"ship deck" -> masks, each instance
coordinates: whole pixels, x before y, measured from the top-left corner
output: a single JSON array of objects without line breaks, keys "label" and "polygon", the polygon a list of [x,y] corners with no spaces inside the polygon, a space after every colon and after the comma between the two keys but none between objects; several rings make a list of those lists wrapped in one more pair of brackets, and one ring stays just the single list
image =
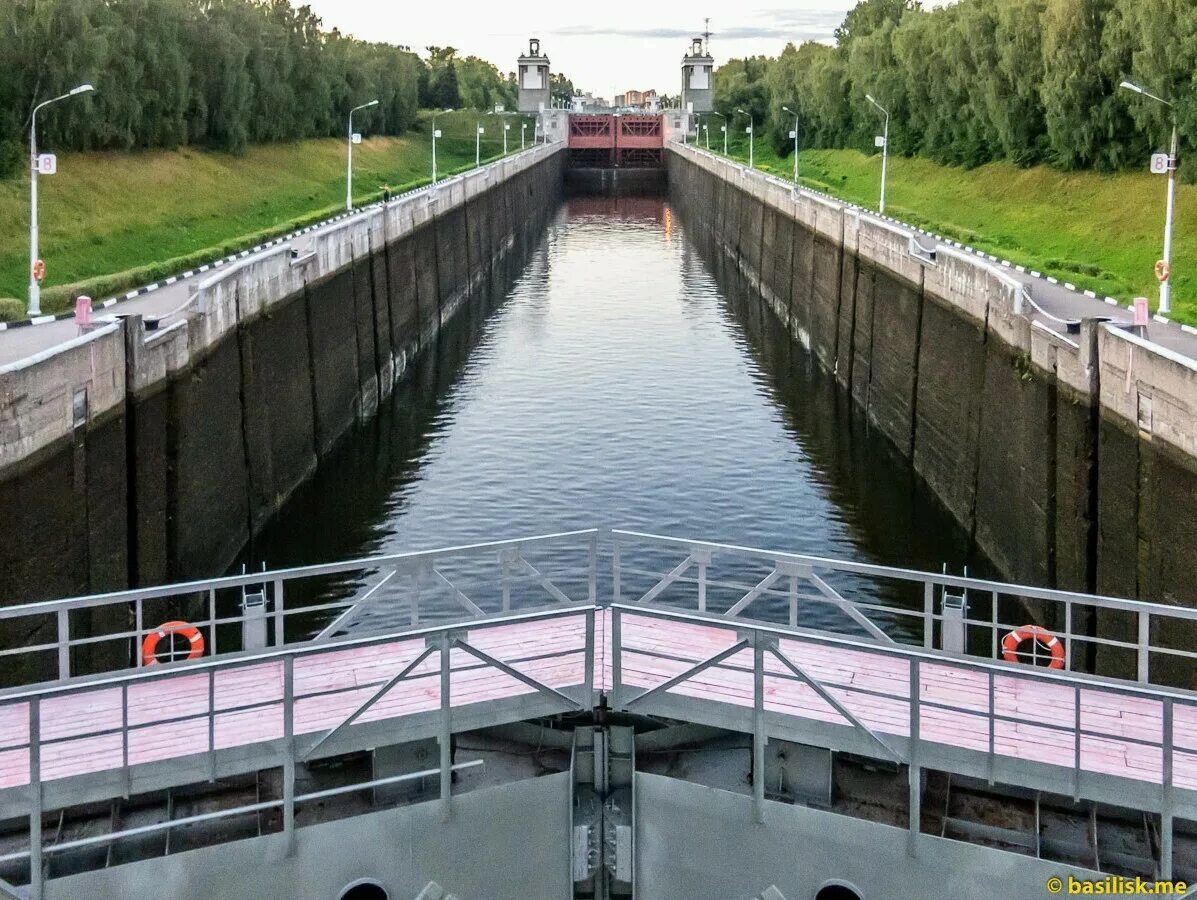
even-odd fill
[{"label": "ship deck", "polygon": [[[753,735],[754,766],[762,764],[765,741],[778,739],[885,761],[911,772],[911,828],[917,832],[920,772],[931,770],[1161,815],[1170,836],[1172,817],[1197,818],[1197,693],[1150,681],[1154,671],[1191,672],[1194,653],[1155,641],[1194,625],[1192,610],[615,531],[610,602],[599,602],[597,532],[583,532],[148,589],[0,611],[0,617],[38,616],[58,622],[58,638],[26,649],[56,658],[62,678],[0,691],[0,818],[30,817],[33,853],[41,854],[41,812],[273,768],[285,772],[284,808],[293,823],[294,767],[317,759],[432,738],[439,740],[442,800],[452,796],[451,740],[463,732],[558,716],[589,717],[597,707],[665,722],[687,723]],[[221,652],[201,659],[81,675],[71,671],[73,650],[102,638],[71,634],[71,613],[113,603],[134,612],[135,627],[107,637],[136,647],[153,602],[208,596],[208,638],[232,621],[254,634],[250,615],[219,619],[216,592],[260,583],[276,646],[247,649],[222,641]],[[1139,622],[1137,642],[1064,630],[1064,671],[937,649],[953,625],[947,603],[956,591],[994,596],[993,607],[958,619],[969,647],[968,629],[1000,634],[998,594],[1005,591],[1043,604],[1067,604],[1067,623],[1085,603]],[[287,610],[283,601],[297,581],[350,574],[358,581],[334,622],[313,637],[285,642],[285,615],[309,615],[313,606]],[[1085,640],[1137,657],[1137,681],[1089,674],[1075,664]],[[455,621],[420,625],[421,584],[436,584],[464,613]],[[882,577],[914,585],[924,602],[904,611],[868,601]],[[566,576],[549,573],[548,556],[560,562],[562,542],[580,542],[581,565]],[[846,628],[804,627],[815,603],[840,614]],[[360,628],[370,610],[386,610],[384,633]],[[898,612],[915,620],[916,627],[892,628]],[[450,570],[460,556],[470,561],[456,576]],[[764,803],[763,780],[756,780],[755,800]],[[651,548],[651,566],[634,551]],[[718,571],[721,556],[735,563]]]}]

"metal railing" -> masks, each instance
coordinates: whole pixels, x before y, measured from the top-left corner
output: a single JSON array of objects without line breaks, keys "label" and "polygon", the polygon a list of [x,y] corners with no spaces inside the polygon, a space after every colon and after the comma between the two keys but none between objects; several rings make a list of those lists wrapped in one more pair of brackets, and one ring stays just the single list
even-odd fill
[{"label": "metal railing", "polygon": [[856,634],[884,643],[896,642],[997,659],[1007,634],[1031,622],[1055,630],[1064,650],[1064,668],[1073,672],[1101,671],[1143,683],[1159,683],[1190,688],[1197,673],[1197,611],[1193,608],[1004,583],[996,581],[618,530],[614,531],[614,601],[679,605],[686,608]]},{"label": "metal railing", "polygon": [[[213,779],[226,767],[227,749],[254,746],[228,765],[283,768],[283,831],[293,835],[295,803],[295,766],[372,736],[372,720],[438,710],[409,707],[379,713],[377,705],[404,681],[438,678],[441,798],[449,802],[452,675],[491,671],[520,681],[527,697],[501,712],[513,722],[544,711],[587,710],[594,701],[596,669],[609,679],[612,707],[669,713],[677,689],[707,670],[720,670],[740,693],[739,702],[691,704],[696,721],[753,731],[758,756],[768,735],[766,686],[798,682],[858,741],[860,750],[910,767],[912,823],[917,824],[916,776],[925,765],[1032,785],[1040,775],[1010,744],[1030,726],[1054,747],[1052,786],[1069,770],[1073,794],[1158,810],[1166,823],[1168,865],[1173,811],[1197,810],[1197,694],[1151,684],[1162,659],[1191,678],[1197,653],[1177,645],[1197,623],[1197,610],[790,553],[617,530],[610,532],[610,630],[599,632],[600,531],[591,529],[207,580],[0,609],[0,622],[48,622],[56,637],[0,655],[49,654],[62,680],[0,691],[0,759],[8,761],[7,803],[30,808],[30,863],[40,879],[44,800],[68,803],[71,791],[53,789],[69,777],[105,773],[128,794],[154,760],[141,753],[141,737],[156,729],[184,729],[196,737],[185,753]],[[126,658],[123,672],[77,675],[71,653],[107,641],[136,645],[157,605],[195,603],[209,614],[196,624],[211,635],[210,656],[184,663],[139,668]],[[998,661],[1001,634],[1033,615],[1041,622],[1063,621],[1064,671]],[[828,674],[797,651],[804,647],[867,656],[890,681],[864,685]],[[666,647],[624,640],[629,616],[728,632],[710,656],[678,630],[659,629]],[[502,653],[475,637],[498,627],[567,621],[576,630],[532,646],[517,640]],[[337,680],[332,660],[352,651],[376,651],[385,659],[370,678]],[[1082,671],[1086,648],[1125,654],[1131,663],[1129,681]],[[107,610],[130,616],[135,626],[85,635],[71,618]],[[261,614],[222,614],[220,594],[261,586]],[[68,772],[57,763],[64,747],[108,739],[107,752]],[[628,653],[663,661],[651,683],[632,684],[625,676]],[[948,716],[972,741],[945,748],[942,729],[928,738],[923,722]],[[1140,766],[1140,778],[1102,766],[1102,746],[1112,743]],[[156,688],[172,678],[191,686],[177,709],[156,702]],[[1048,699],[1049,713],[1030,722],[1017,696],[1026,688]],[[315,701],[327,715],[315,727],[310,714],[296,726],[296,707]],[[310,617],[296,643],[284,644],[291,615]],[[960,690],[934,694],[926,688],[947,671]],[[225,728],[239,717],[269,723],[250,734]],[[1107,707],[1140,723],[1132,729],[1102,721]],[[247,646],[245,635],[268,633],[279,647]],[[877,722],[873,707],[902,710],[891,722]],[[1104,631],[1109,625],[1131,627],[1127,639]],[[574,657],[563,677],[551,661]],[[1088,628],[1101,612],[1102,635]],[[194,767],[169,777],[194,777]]]},{"label": "metal railing", "polygon": [[[288,842],[294,839],[296,804],[421,777],[440,777],[440,801],[449,804],[454,766],[451,761],[455,679],[489,669],[521,682],[529,691],[510,695],[514,707],[505,716],[514,722],[545,711],[520,700],[521,696],[547,697],[558,713],[592,707],[596,650],[595,606],[581,601],[538,611],[502,612],[473,620],[372,637],[302,644],[279,649],[196,661],[186,666],[153,667],[100,678],[19,689],[0,700],[0,721],[7,726],[0,740],[0,756],[12,760],[14,752],[28,760],[25,779],[2,786],[29,796],[30,849],[0,856],[0,863],[29,859],[35,896],[40,896],[43,854],[114,841],[147,831],[141,827],[43,847],[42,825],[45,791],[58,779],[117,772],[126,798],[133,792],[135,768],[148,762],[137,736],[176,728],[205,735],[171,760],[204,754],[210,782],[217,780],[220,753],[256,744],[261,753],[249,760],[238,756],[237,770],[282,767],[283,797],[277,801],[240,806],[152,826],[151,830],[281,808]],[[355,725],[400,683],[415,678],[437,683],[436,705],[424,711],[437,716],[440,764],[436,770],[363,782],[303,795],[296,795],[296,764],[338,750],[333,739]],[[486,632],[519,624],[571,621],[576,625],[574,639],[534,648],[482,649]],[[367,682],[351,676],[331,685],[310,676],[349,651],[389,650],[401,657],[388,660],[398,670]],[[107,753],[90,753],[80,772],[46,768],[47,756],[67,757],[62,748],[112,737]],[[153,687],[173,679],[204,679],[207,690],[182,701],[177,713],[155,696]],[[575,656],[580,664],[553,683],[528,675],[525,669]],[[316,728],[297,722],[296,709],[316,701],[332,717]],[[83,705],[88,714],[56,722],[63,700]],[[253,736],[232,734],[238,718],[253,717]],[[257,674],[254,693],[242,700],[246,677]],[[388,719],[416,712],[407,704],[402,712],[385,711],[377,718]],[[311,686],[296,685],[297,671]]]},{"label": "metal railing", "polygon": [[[141,643],[167,621],[184,617],[202,633],[207,656],[284,644],[288,640],[326,639],[376,621],[387,630],[420,626],[427,619],[472,618],[540,605],[585,601],[594,604],[597,597],[597,530],[592,529],[431,550],[382,555],[343,562],[268,571],[0,608],[0,629],[32,636],[32,643],[0,649],[0,665],[22,683],[143,666]],[[86,668],[72,663],[80,651],[91,651]],[[554,567],[547,570],[540,556]]]},{"label": "metal railing", "polygon": [[[721,616],[617,602],[611,609],[611,706],[616,709],[676,716],[676,706],[660,705],[661,696],[714,669],[722,674],[719,692],[698,686],[693,708],[703,723],[754,734],[754,771],[764,771],[767,696],[775,703],[780,683],[804,684],[846,728],[857,732],[860,751],[910,767],[910,830],[913,839],[920,829],[921,767],[928,766],[1024,785],[1106,802],[1124,800],[1130,808],[1152,808],[1161,814],[1161,878],[1171,878],[1172,824],[1183,791],[1187,815],[1197,809],[1197,694],[1127,684],[1101,677],[943,655],[917,647],[875,643],[788,627],[728,621]],[[652,646],[653,640],[627,638],[628,623],[650,618],[666,634],[671,624],[727,631],[727,640],[702,647],[693,631],[674,635],[680,643],[668,651]],[[858,658],[847,673],[814,674],[828,664],[808,659],[812,648],[860,654],[863,648],[879,663],[872,669]],[[664,671],[640,663],[635,685],[625,677],[628,655],[665,662]],[[1029,741],[1028,727],[1050,748],[1038,757],[1020,752]],[[764,779],[753,780],[758,817],[763,817]],[[980,773],[960,764],[960,753],[984,758]],[[1072,772],[1068,784],[1043,773],[1043,765]],[[1187,777],[1179,785],[1174,777],[1179,756],[1187,763]],[[923,721],[935,718],[934,736],[928,737]],[[1036,700],[1048,700],[1048,708],[1031,710]],[[852,676],[873,673],[864,685]],[[827,723],[823,716],[812,716],[815,726]],[[1179,710],[1185,727],[1175,728]],[[1127,701],[1125,709],[1118,709],[1116,698]],[[881,707],[887,714],[870,715]]]}]

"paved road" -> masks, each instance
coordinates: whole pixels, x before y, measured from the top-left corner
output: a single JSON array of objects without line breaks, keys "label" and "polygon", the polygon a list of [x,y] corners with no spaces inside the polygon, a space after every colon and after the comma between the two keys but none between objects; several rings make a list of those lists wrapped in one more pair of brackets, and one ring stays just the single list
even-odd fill
[{"label": "paved road", "polygon": [[[184,314],[183,307],[202,281],[237,261],[287,242],[301,254],[311,250],[319,233],[344,219],[344,214],[303,230],[287,235],[234,256],[224,258],[218,263],[206,265],[141,289],[131,298],[123,295],[105,309],[100,306],[101,301],[97,299],[93,315],[94,320],[137,314],[147,317],[162,317],[162,323],[167,324]],[[0,367],[43,353],[78,336],[81,332],[72,317],[33,325],[7,328],[0,332]]]},{"label": "paved road", "polygon": [[[1035,304],[1043,311],[1032,311],[1033,318],[1062,335],[1067,332],[1066,322],[1095,317],[1106,317],[1113,321],[1129,323],[1134,319],[1129,306],[1113,303],[1109,299],[1095,297],[1044,276],[1038,276],[990,254],[971,251],[975,255],[987,260],[1024,285]],[[1153,319],[1147,329],[1149,339],[1190,359],[1197,360],[1197,330],[1184,328],[1175,322]],[[922,232],[916,232],[916,238],[922,248],[929,250],[945,246],[969,251],[957,243]]]},{"label": "paved road", "polygon": [[[1131,312],[1126,306],[1113,304],[1019,269],[985,254],[976,253],[1005,270],[1007,274],[1026,285],[1033,300],[1047,315],[1034,313],[1036,319],[1057,332],[1066,333],[1066,325],[1061,320],[1078,320],[1085,317],[1107,317],[1115,321],[1131,322]],[[165,324],[182,314],[181,309],[201,280],[218,270],[219,266],[206,266],[162,282],[148,290],[144,288],[130,299],[122,299],[106,308],[96,307],[95,318],[142,313],[145,317],[162,316]],[[23,327],[10,327],[0,332],[0,367],[43,353],[78,336],[79,330],[72,318]],[[1148,327],[1148,339],[1197,361],[1197,330],[1183,328],[1176,323],[1153,320]],[[310,249],[319,232],[344,218],[340,216],[241,254],[240,258],[289,240],[293,249],[302,254]],[[960,249],[960,245],[891,219],[901,227],[913,229],[920,246],[929,251],[944,245]],[[792,183],[772,176],[765,176],[790,187]],[[236,258],[225,258],[219,265],[229,265]]]},{"label": "paved road", "polygon": [[[1043,312],[1030,311],[1037,321],[1061,334],[1067,334],[1067,321],[1077,321],[1083,318],[1104,317],[1116,322],[1132,322],[1133,316],[1128,306],[1090,295],[1049,278],[1021,269],[1012,263],[927,232],[903,222],[887,217],[887,221],[913,232],[920,246],[928,252],[944,246],[966,251],[990,262],[1027,287],[1032,300]],[[1147,339],[1197,362],[1197,329],[1153,317],[1147,328]],[[803,187],[804,192],[817,194],[839,204],[845,201]],[[767,174],[769,179],[792,189],[793,182]]]}]

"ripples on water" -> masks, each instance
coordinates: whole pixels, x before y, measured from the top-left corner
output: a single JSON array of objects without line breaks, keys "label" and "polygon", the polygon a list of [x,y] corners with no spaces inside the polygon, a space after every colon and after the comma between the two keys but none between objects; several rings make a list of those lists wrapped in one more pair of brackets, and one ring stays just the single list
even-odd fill
[{"label": "ripples on water", "polygon": [[[909,466],[850,413],[846,399],[786,337],[774,320],[732,283],[720,284],[663,199],[575,199],[565,202],[505,299],[484,316],[453,324],[435,355],[385,406],[377,421],[347,440],[255,543],[250,558],[274,567],[602,526],[912,567],[959,569],[967,559],[968,540],[913,479]],[[880,598],[905,605],[921,598],[885,590]],[[665,572],[682,557],[648,561]],[[324,598],[347,588],[324,583]]]}]

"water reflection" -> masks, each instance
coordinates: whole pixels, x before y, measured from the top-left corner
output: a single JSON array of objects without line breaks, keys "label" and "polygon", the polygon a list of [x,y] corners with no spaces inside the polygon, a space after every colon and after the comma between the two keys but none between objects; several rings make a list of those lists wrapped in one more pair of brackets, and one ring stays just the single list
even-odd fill
[{"label": "water reflection", "polygon": [[[460,317],[372,424],[349,439],[296,495],[247,554],[252,568],[264,559],[271,567],[600,526],[606,526],[937,570],[946,563],[956,572],[969,561],[969,540],[916,481],[908,464],[854,415],[847,399],[736,279],[700,256],[664,198],[573,198],[564,204],[508,293],[495,306]],[[881,595],[889,603],[917,604],[922,600],[888,588]],[[370,583],[368,578],[352,585],[323,585],[314,594],[325,596]],[[766,597],[761,612],[779,615],[778,599]],[[836,587],[855,592],[862,587],[846,579]],[[673,566],[662,558],[645,564]]]}]

